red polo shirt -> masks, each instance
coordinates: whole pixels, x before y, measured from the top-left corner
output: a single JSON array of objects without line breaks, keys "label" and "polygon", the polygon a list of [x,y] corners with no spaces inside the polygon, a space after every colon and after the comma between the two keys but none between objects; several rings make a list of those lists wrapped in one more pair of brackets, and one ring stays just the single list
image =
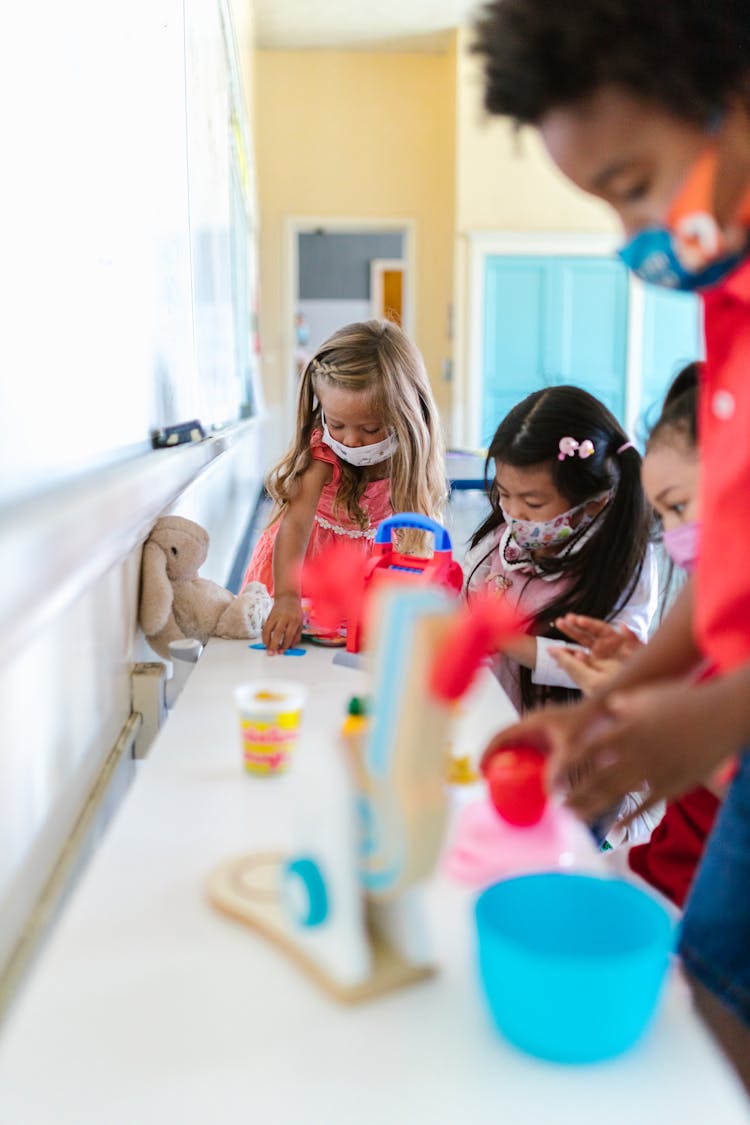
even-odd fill
[{"label": "red polo shirt", "polygon": [[629,850],[627,857],[629,867],[679,906],[683,907],[705,848],[705,844],[719,809],[719,801],[710,791],[701,787],[690,792],[678,800],[668,803],[665,814],[648,841]]},{"label": "red polo shirt", "polygon": [[695,624],[696,638],[701,650],[716,663],[719,671],[727,672],[750,660],[750,258],[727,281],[704,295],[706,361],[700,393],[699,420],[699,441],[701,461],[701,541],[696,572]]}]

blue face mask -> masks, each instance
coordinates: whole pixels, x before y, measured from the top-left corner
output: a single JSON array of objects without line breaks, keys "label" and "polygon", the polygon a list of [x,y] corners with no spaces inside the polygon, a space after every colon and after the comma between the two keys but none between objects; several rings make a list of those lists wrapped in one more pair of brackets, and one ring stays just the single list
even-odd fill
[{"label": "blue face mask", "polygon": [[617,253],[626,266],[646,282],[669,288],[687,291],[699,291],[717,284],[736,268],[748,253],[750,244],[746,245],[742,253],[737,253],[718,258],[705,268],[697,271],[691,271],[681,264],[674,250],[674,235],[668,228],[651,228],[640,232]]},{"label": "blue face mask", "polygon": [[[722,231],[714,214],[714,197],[719,174],[719,149],[715,138],[706,145],[693,163],[669,206],[663,226],[649,228],[641,231],[619,251],[620,258],[636,275],[653,284],[684,291],[699,291],[717,284],[739,266],[750,250],[750,191],[746,188],[729,229]],[[721,128],[722,118],[719,114],[711,124],[709,132],[716,137]]]}]

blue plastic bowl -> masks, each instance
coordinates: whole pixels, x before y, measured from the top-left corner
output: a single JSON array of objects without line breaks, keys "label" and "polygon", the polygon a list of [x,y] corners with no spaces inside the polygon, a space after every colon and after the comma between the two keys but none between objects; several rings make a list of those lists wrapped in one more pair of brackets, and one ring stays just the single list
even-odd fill
[{"label": "blue plastic bowl", "polygon": [[656,900],[626,881],[560,873],[523,876],[495,884],[478,897],[476,910],[481,980],[496,1026],[513,1044],[536,1057],[566,1063],[594,1062],[620,1054],[639,1039],[655,1011],[674,941],[674,927],[668,914]]}]

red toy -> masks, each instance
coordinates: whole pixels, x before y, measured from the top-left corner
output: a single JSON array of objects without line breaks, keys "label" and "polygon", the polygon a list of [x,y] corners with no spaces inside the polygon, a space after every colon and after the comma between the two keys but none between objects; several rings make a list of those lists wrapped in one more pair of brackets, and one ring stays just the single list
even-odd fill
[{"label": "red toy", "polygon": [[475,596],[459,610],[433,666],[430,686],[434,696],[444,702],[455,702],[464,695],[487,656],[499,650],[503,641],[522,631],[519,619],[507,602],[490,591]]},{"label": "red toy", "polygon": [[[343,543],[332,548],[306,564],[304,570],[304,586],[312,601],[315,621],[324,629],[335,631],[342,622],[346,622],[347,648],[349,652],[359,652],[362,646],[366,596],[373,585],[384,580],[391,582],[417,582],[427,585],[439,585],[458,595],[464,582],[461,566],[453,560],[450,538],[445,528],[427,517],[414,513],[402,513],[382,521],[377,530],[372,554],[366,558],[354,544]],[[431,532],[434,538],[434,553],[428,557],[408,555],[394,550],[392,539],[393,532],[404,527]]]},{"label": "red toy", "polygon": [[[421,584],[441,586],[456,594],[460,593],[463,583],[463,574],[461,566],[453,560],[451,542],[447,530],[435,521],[416,513],[401,513],[382,521],[378,527],[375,538],[373,552],[366,561],[364,575],[364,592],[385,579],[389,581],[416,581]],[[395,550],[392,541],[393,531],[408,528],[432,532],[434,540],[433,554],[429,558],[404,554]],[[364,614],[360,605],[360,613],[349,618],[347,630],[347,651],[356,652],[362,647]]]},{"label": "red toy", "polygon": [[544,784],[545,758],[539,751],[527,746],[506,746],[495,752],[483,768],[488,784],[490,798],[496,810],[505,821],[520,827],[529,827],[539,822],[546,808],[547,798]]}]

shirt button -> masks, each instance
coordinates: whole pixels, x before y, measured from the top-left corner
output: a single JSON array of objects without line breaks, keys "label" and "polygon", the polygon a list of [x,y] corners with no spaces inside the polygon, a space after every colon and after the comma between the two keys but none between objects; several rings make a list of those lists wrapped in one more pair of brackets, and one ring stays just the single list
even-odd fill
[{"label": "shirt button", "polygon": [[713,396],[712,401],[712,410],[716,418],[723,420],[727,420],[731,418],[735,411],[735,399],[731,392],[724,390],[717,390]]}]

